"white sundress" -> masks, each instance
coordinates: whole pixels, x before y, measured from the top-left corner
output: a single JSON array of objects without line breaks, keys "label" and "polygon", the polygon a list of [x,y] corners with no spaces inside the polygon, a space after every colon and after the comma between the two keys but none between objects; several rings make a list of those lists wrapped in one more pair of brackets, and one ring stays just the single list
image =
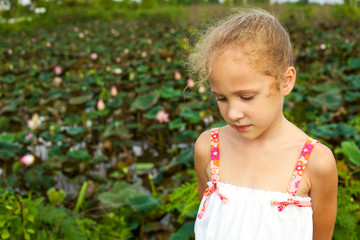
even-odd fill
[{"label": "white sundress", "polygon": [[221,182],[219,176],[219,142],[218,129],[215,128],[210,131],[211,135],[210,139],[211,153],[211,168],[212,180],[207,183],[208,187],[205,191],[199,208],[194,230],[195,230],[195,240],[295,240],[311,240],[313,235],[313,228],[311,198],[295,196],[308,160],[314,146],[319,141],[309,138],[305,143],[294,171],[286,193],[252,189]]}]

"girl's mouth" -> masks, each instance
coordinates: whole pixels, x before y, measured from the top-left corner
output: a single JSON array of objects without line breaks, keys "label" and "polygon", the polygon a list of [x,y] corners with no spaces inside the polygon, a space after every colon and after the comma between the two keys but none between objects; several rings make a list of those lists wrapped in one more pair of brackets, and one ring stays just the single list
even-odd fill
[{"label": "girl's mouth", "polygon": [[239,131],[245,131],[252,125],[243,125],[239,126],[236,126],[236,129]]}]

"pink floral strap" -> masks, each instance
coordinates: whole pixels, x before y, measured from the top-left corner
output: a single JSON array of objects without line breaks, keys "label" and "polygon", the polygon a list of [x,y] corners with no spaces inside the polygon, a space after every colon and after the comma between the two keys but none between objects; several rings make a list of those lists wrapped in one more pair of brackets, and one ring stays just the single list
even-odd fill
[{"label": "pink floral strap", "polygon": [[198,217],[201,219],[204,213],[205,209],[205,204],[207,200],[212,194],[215,191],[220,198],[224,203],[227,203],[228,199],[220,193],[220,192],[217,186],[217,182],[218,182],[220,178],[219,174],[219,141],[218,128],[214,128],[210,130],[210,134],[211,166],[212,182],[212,186],[208,187],[204,192],[203,195],[206,196],[199,214],[198,213]]},{"label": "pink floral strap", "polygon": [[[289,184],[287,192],[289,194],[292,196],[295,196],[297,192],[300,182],[306,167],[311,153],[314,146],[318,141],[314,139],[310,138],[305,142],[305,143],[294,171]],[[287,201],[283,202],[271,201],[271,205],[274,206],[278,206],[278,210],[281,212],[286,206],[290,205],[294,205],[300,207],[311,207],[311,202],[305,201],[300,201],[289,198]]]}]

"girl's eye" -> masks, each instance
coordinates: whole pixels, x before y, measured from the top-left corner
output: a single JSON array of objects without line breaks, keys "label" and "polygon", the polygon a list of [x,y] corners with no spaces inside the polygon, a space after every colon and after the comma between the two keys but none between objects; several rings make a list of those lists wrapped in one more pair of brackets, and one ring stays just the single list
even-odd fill
[{"label": "girl's eye", "polygon": [[226,101],[226,98],[216,98],[216,102],[217,101],[223,102]]},{"label": "girl's eye", "polygon": [[247,97],[240,97],[244,100],[249,100],[253,99],[254,96],[251,96]]}]

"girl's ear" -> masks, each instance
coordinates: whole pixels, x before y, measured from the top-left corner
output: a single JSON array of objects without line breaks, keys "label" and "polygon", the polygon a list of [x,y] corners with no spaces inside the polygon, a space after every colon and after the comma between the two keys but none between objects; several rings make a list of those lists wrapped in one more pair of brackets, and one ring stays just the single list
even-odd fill
[{"label": "girl's ear", "polygon": [[294,67],[293,66],[289,66],[291,67],[288,67],[284,74],[284,83],[282,87],[282,91],[284,96],[289,95],[292,90],[295,84],[296,78],[296,71]]}]

